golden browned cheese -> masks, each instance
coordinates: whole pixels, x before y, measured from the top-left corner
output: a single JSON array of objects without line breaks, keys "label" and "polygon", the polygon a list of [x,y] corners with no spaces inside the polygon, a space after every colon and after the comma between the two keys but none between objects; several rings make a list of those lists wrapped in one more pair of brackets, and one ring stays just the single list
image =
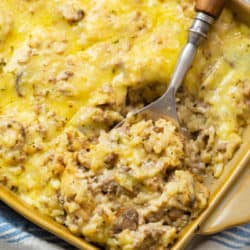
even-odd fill
[{"label": "golden browned cheese", "polygon": [[250,112],[250,28],[235,20],[230,10],[225,9],[200,50],[177,98],[179,117],[190,133],[190,140],[184,140],[174,125],[167,121],[144,121],[109,132],[128,112],[144,105],[158,97],[167,86],[173,72],[178,55],[186,40],[188,28],[195,14],[193,10],[194,1],[188,0],[1,0],[0,4],[0,182],[12,190],[25,201],[69,228],[74,233],[85,236],[88,240],[103,245],[108,249],[163,249],[177,238],[179,231],[206,207],[208,196],[207,188],[202,184],[202,176],[209,174],[219,177],[226,162],[230,160],[241,143],[242,132],[249,122]]}]

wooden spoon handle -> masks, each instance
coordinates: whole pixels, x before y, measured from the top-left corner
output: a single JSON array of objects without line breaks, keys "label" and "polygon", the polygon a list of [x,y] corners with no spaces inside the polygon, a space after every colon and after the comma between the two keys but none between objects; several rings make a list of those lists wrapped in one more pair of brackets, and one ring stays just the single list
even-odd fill
[{"label": "wooden spoon handle", "polygon": [[226,0],[196,0],[196,10],[198,11],[205,12],[207,14],[212,16],[213,17],[217,18],[220,14],[223,8],[225,3],[226,3]]}]

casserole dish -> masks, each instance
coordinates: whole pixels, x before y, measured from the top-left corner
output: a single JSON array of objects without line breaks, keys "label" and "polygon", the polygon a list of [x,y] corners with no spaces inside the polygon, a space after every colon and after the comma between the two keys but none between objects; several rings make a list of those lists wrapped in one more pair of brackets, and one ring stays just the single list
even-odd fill
[{"label": "casserole dish", "polygon": [[[195,230],[201,223],[209,214],[219,201],[221,197],[225,194],[227,187],[232,185],[232,183],[239,175],[240,170],[242,169],[248,158],[247,153],[249,146],[247,139],[249,135],[247,131],[244,137],[245,143],[242,144],[241,148],[227,167],[219,181],[212,182],[212,181],[208,179],[205,181],[209,184],[210,190],[212,194],[209,207],[199,218],[189,225],[189,227],[184,231],[182,236],[179,242],[175,246],[177,249],[184,246]],[[73,243],[79,247],[81,246],[82,248],[87,249],[88,245],[82,241],[75,241],[75,237],[65,236],[65,231],[60,227],[55,226],[55,224],[48,224],[44,221],[43,217],[37,217],[37,213],[32,214],[25,212],[25,205],[21,210],[20,205],[16,199],[16,203],[12,203],[13,206],[20,211],[29,218],[32,219],[42,226],[46,227],[46,228],[60,236],[60,235],[70,242]],[[10,206],[11,200],[9,195],[5,196],[8,192],[2,187],[2,198],[6,203],[8,199]],[[24,95],[17,86],[17,91],[20,96]],[[16,81],[18,86],[21,75],[19,74]],[[68,77],[71,75],[68,74],[60,76],[62,78]],[[203,229],[204,232],[210,230],[205,230],[205,226],[204,224]],[[31,210],[27,206],[26,209]],[[237,223],[236,220],[233,224]],[[238,166],[236,171],[236,165]],[[219,230],[218,226],[216,230]]]}]

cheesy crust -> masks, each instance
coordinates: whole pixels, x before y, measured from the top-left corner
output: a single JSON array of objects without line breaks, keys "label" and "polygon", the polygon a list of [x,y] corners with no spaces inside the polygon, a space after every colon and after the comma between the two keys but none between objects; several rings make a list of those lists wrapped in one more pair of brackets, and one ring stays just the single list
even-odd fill
[{"label": "cheesy crust", "polygon": [[108,249],[164,249],[172,246],[182,229],[207,206],[209,194],[208,189],[203,183],[203,178],[209,175],[219,178],[225,165],[233,156],[242,141],[242,133],[249,123],[250,113],[250,29],[236,20],[230,10],[226,9],[199,50],[194,63],[177,97],[177,107],[180,119],[190,135],[186,140],[173,124],[167,120],[149,121],[143,120],[111,130],[129,112],[139,108],[154,100],[164,92],[171,77],[179,53],[186,41],[187,31],[194,16],[194,2],[190,0],[136,0],[1,0],[0,5],[0,182],[14,192],[27,203],[69,228],[72,232]]}]

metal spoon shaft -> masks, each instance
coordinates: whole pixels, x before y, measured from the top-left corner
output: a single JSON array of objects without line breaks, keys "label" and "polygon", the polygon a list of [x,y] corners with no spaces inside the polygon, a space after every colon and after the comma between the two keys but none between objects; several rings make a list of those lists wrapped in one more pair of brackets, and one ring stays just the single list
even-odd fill
[{"label": "metal spoon shaft", "polygon": [[[181,85],[184,79],[186,74],[190,68],[191,66],[197,50],[197,47],[193,44],[188,42],[182,51],[178,60],[175,71],[172,77],[171,81],[169,85],[169,89],[174,89],[174,92],[175,94]],[[164,95],[166,95],[168,91],[166,91]]]}]

